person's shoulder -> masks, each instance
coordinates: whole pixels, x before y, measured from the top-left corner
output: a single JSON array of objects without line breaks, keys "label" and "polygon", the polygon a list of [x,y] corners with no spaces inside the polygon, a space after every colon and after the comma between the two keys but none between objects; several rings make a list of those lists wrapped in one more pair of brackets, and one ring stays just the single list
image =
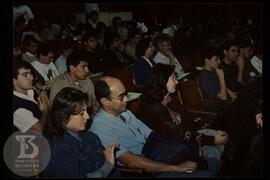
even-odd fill
[{"label": "person's shoulder", "polygon": [[64,72],[64,73],[56,77],[54,80],[55,84],[57,82],[66,81],[67,79],[67,75],[68,77],[67,72]]}]

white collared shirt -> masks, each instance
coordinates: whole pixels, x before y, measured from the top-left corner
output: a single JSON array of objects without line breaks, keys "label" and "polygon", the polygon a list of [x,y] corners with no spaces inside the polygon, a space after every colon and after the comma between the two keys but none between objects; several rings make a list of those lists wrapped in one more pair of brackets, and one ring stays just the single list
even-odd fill
[{"label": "white collared shirt", "polygon": [[143,59],[145,59],[150,66],[152,68],[153,68],[153,64],[151,63],[149,59],[148,59],[144,56],[143,55]]},{"label": "white collared shirt", "polygon": [[253,56],[251,60],[250,61],[253,67],[261,74],[262,74],[262,60],[260,60],[257,56]]},{"label": "white collared shirt", "polygon": [[[34,117],[33,112],[32,112],[27,109],[23,108],[18,108],[13,114],[13,122],[14,126],[15,126],[23,133],[24,133],[32,127],[35,123],[39,121],[38,119]],[[20,98],[31,101],[37,104],[38,104],[34,99],[34,92],[32,89],[27,91],[27,95],[14,91],[13,92],[14,95]]]}]

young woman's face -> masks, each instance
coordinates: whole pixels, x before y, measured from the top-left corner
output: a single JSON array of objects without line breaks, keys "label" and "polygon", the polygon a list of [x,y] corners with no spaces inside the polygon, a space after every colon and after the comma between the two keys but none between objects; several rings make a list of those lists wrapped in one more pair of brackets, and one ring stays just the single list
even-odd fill
[{"label": "young woman's face", "polygon": [[67,125],[66,123],[66,128],[67,128],[75,132],[77,132],[85,130],[87,123],[88,119],[90,118],[86,110],[86,105],[84,102],[84,105],[80,108],[80,112],[79,113],[75,115],[71,115],[69,119]]},{"label": "young woman's face", "polygon": [[178,83],[178,82],[174,73],[169,77],[169,79],[167,83],[167,89],[168,93],[174,93],[176,90],[176,86]]}]

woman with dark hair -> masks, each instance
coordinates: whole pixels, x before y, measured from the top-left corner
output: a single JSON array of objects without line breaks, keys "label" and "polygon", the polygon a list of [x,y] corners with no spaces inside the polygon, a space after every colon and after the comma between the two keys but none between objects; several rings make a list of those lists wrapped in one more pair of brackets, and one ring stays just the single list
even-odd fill
[{"label": "woman with dark hair", "polygon": [[191,143],[197,142],[201,145],[211,145],[209,146],[202,146],[202,153],[205,157],[219,159],[224,147],[219,145],[226,143],[228,139],[228,135],[226,132],[213,130],[214,129],[201,129],[200,125],[195,122],[196,119],[181,106],[175,101],[173,94],[176,90],[176,86],[178,83],[174,73],[174,67],[169,65],[161,64],[157,63],[154,67],[150,81],[146,84],[143,95],[141,101],[141,109],[140,113],[136,114],[138,118],[142,120],[145,124],[156,132],[165,137],[174,138],[185,139]]},{"label": "woman with dark hair", "polygon": [[48,136],[51,150],[51,158],[48,166],[45,172],[45,176],[56,177],[105,177],[109,175],[114,167],[115,161],[114,152],[118,145],[114,144],[105,149],[97,135],[96,135],[89,131],[85,131],[89,116],[86,110],[86,103],[88,96],[79,90],[70,87],[66,87],[57,94],[52,105],[51,115],[48,122],[46,135]]},{"label": "woman with dark hair", "polygon": [[137,57],[136,61],[134,65],[133,70],[135,78],[136,84],[141,85],[145,85],[150,78],[151,72],[153,67],[155,63],[152,59],[154,52],[155,49],[153,43],[150,39],[146,38],[141,40],[140,41],[137,46],[135,53]]}]

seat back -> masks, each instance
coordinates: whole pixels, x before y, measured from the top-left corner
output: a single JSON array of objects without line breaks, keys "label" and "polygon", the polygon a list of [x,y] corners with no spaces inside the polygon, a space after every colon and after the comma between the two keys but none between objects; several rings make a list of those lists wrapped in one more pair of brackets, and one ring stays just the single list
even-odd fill
[{"label": "seat back", "polygon": [[120,79],[124,85],[126,89],[126,91],[130,92],[135,91],[136,93],[136,89],[133,76],[130,68],[129,67],[126,67],[119,69],[111,72],[107,74],[109,75],[116,78]]},{"label": "seat back", "polygon": [[185,108],[192,110],[199,110],[203,111],[204,110],[203,105],[203,100],[202,95],[197,84],[196,80],[190,79],[184,81],[180,81],[178,87],[179,93],[179,97],[182,104]]}]

